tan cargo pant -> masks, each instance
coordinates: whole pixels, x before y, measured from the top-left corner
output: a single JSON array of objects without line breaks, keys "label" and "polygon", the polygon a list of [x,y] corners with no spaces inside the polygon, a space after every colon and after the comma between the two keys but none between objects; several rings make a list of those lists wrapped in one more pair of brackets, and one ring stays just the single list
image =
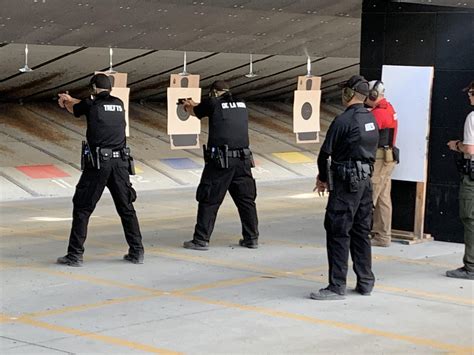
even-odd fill
[{"label": "tan cargo pant", "polygon": [[391,237],[392,212],[391,191],[391,176],[397,162],[385,162],[383,158],[375,161],[373,176],[372,175],[373,189],[373,203],[375,208],[374,211],[372,233],[371,232],[373,239],[385,243],[391,243]]},{"label": "tan cargo pant", "polygon": [[459,196],[460,206],[460,217],[464,227],[465,254],[463,259],[465,267],[469,272],[474,272],[474,181],[471,181],[467,175],[464,175],[460,185],[460,192]]}]

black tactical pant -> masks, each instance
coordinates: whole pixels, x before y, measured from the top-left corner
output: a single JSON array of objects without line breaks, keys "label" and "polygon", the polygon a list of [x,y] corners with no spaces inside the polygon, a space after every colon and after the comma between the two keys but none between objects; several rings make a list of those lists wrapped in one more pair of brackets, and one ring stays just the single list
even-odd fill
[{"label": "black tactical pant", "polygon": [[357,285],[361,291],[370,292],[373,288],[375,279],[371,269],[371,244],[369,238],[369,233],[371,229],[373,211],[372,192],[372,184],[370,179],[363,180],[358,182],[358,192],[348,192],[347,182],[334,178],[334,190],[330,193],[324,223],[327,236],[327,248],[329,268],[329,290],[344,295],[346,288],[346,279],[348,268],[348,259],[350,250],[353,263],[353,269],[357,276]]},{"label": "black tactical pant", "polygon": [[121,219],[126,240],[129,246],[129,254],[133,256],[143,255],[144,251],[142,243],[142,237],[140,232],[138,220],[133,205],[136,198],[136,193],[130,182],[128,168],[128,162],[119,158],[101,162],[100,170],[92,168],[85,168],[77,185],[73,200],[73,219],[68,249],[68,256],[69,258],[82,260],[82,255],[84,252],[84,245],[87,235],[87,229],[90,216],[94,210],[106,186],[109,190],[113,199],[116,209]]},{"label": "black tactical pant", "polygon": [[256,241],[259,235],[257,214],[255,201],[256,197],[256,187],[251,170],[251,164],[249,159],[233,158],[229,158],[229,168],[225,169],[217,167],[213,161],[206,164],[202,174],[201,180],[196,193],[196,200],[199,202],[197,220],[193,240],[198,243],[209,242],[214,226],[218,210],[228,190],[238,209],[242,226],[242,234],[245,241]]}]

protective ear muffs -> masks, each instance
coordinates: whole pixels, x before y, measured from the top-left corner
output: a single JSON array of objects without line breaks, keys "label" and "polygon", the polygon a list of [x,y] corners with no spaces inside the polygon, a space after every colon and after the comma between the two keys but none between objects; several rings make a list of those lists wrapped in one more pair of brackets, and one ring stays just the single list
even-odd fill
[{"label": "protective ear muffs", "polygon": [[89,89],[91,93],[95,93],[97,89],[96,86],[96,76],[94,75],[91,79],[89,83]]},{"label": "protective ear muffs", "polygon": [[379,96],[378,87],[382,82],[379,80],[377,80],[373,87],[369,92],[368,98],[372,101],[376,101],[377,100]]},{"label": "protective ear muffs", "polygon": [[355,95],[355,91],[351,88],[345,87],[343,90],[342,95],[343,99],[345,102],[349,102]]}]

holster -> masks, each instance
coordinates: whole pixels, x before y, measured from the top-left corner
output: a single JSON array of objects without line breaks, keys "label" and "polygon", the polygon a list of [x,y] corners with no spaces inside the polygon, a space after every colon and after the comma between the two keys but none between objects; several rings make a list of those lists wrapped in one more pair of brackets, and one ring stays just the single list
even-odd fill
[{"label": "holster", "polygon": [[[358,161],[350,162],[336,163],[332,163],[331,171],[334,171],[337,178],[345,182],[349,192],[358,192],[358,186],[360,181],[365,180],[371,177],[373,170],[372,165]],[[328,175],[328,181],[329,179],[329,173]]]},{"label": "holster", "polygon": [[215,163],[218,167],[222,169],[226,169],[229,167],[228,162],[228,147],[229,146],[226,145],[219,147],[214,147],[209,150],[205,150],[204,152],[205,162],[207,158],[207,162],[211,161]]},{"label": "holster", "polygon": [[134,161],[133,157],[131,155],[131,151],[129,147],[126,147],[121,150],[121,156],[124,161],[128,160],[129,165],[128,167],[129,175],[134,175],[136,174],[135,170]]},{"label": "holster", "polygon": [[253,159],[253,154],[249,148],[246,148],[242,149],[243,154],[243,158],[245,159],[249,159],[250,161],[251,167],[254,168],[255,166],[254,157]]},{"label": "holster", "polygon": [[86,141],[82,141],[81,152],[81,171],[89,167],[95,168],[95,163],[94,158],[90,149],[89,145]]},{"label": "holster", "polygon": [[474,158],[472,159],[460,159],[456,161],[458,169],[459,172],[464,175],[468,175],[471,181],[474,181]]},{"label": "holster", "polygon": [[332,163],[330,157],[327,161],[327,188],[329,192],[332,192],[334,189],[334,173],[332,169],[331,168]]}]

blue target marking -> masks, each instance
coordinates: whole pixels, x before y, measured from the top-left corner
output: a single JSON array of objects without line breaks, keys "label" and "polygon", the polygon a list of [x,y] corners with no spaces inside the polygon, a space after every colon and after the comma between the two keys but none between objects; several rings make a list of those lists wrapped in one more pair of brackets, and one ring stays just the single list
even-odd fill
[{"label": "blue target marking", "polygon": [[188,158],[169,158],[167,159],[161,159],[162,162],[174,169],[178,170],[199,169],[203,166],[199,164],[192,160]]}]

